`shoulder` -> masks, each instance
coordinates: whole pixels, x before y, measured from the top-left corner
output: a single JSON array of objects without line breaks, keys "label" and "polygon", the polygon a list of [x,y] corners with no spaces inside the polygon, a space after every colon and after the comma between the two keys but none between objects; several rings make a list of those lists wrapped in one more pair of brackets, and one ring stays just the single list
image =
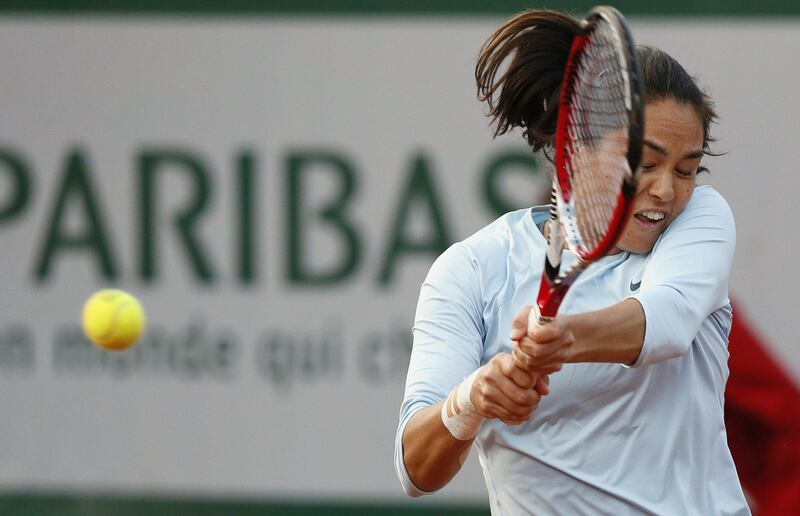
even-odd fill
[{"label": "shoulder", "polygon": [[434,268],[457,266],[464,266],[470,263],[475,266],[495,262],[494,257],[506,255],[511,245],[512,234],[515,230],[525,226],[525,219],[531,217],[530,208],[505,214],[465,239],[452,245],[439,256],[434,263]]},{"label": "shoulder", "polygon": [[539,212],[537,208],[527,208],[507,213],[469,237],[460,243],[471,255],[477,267],[481,270],[492,275],[498,274],[512,263],[516,263],[518,258],[527,265],[531,263],[528,259],[540,249],[545,249],[545,241],[536,225],[534,216]]},{"label": "shoulder", "polygon": [[531,245],[536,245],[538,238],[543,244],[544,240],[535,223],[535,216],[542,211],[538,208],[526,208],[507,213],[462,241],[461,244],[480,260],[492,259],[498,256],[507,256],[510,251]]},{"label": "shoulder", "polygon": [[688,204],[694,208],[699,209],[713,209],[720,210],[732,216],[730,206],[722,195],[710,185],[700,185],[695,188]]},{"label": "shoulder", "polygon": [[662,237],[669,238],[673,234],[690,230],[707,233],[710,238],[723,238],[727,240],[735,240],[735,221],[731,208],[723,196],[712,187],[707,185],[696,187],[689,201],[684,209],[669,226]]},{"label": "shoulder", "polygon": [[711,187],[703,185],[696,188],[685,208],[673,221],[657,241],[651,253],[652,256],[660,256],[666,268],[675,266],[668,263],[677,260],[694,260],[701,257],[705,263],[717,264],[719,271],[727,271],[735,251],[736,241],[735,222],[730,207],[722,195]]},{"label": "shoulder", "polygon": [[496,292],[505,285],[508,277],[514,274],[514,264],[524,264],[527,269],[535,254],[544,252],[545,242],[534,221],[534,214],[539,213],[537,209],[527,208],[505,214],[467,238],[452,245],[439,256],[434,263],[429,274],[428,281],[446,277],[461,284],[472,280],[484,292]]},{"label": "shoulder", "polygon": [[730,206],[721,194],[712,187],[708,185],[702,185],[695,188],[689,201],[683,211],[678,216],[673,223],[679,223],[685,220],[700,216],[709,216],[718,218],[722,222],[726,221],[733,224],[734,220]]}]

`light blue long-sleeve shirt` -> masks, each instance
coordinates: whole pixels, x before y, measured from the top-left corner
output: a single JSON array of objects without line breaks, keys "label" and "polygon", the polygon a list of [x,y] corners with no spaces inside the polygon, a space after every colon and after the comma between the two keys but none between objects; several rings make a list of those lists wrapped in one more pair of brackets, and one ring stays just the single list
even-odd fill
[{"label": "light blue long-sleeve shirt", "polygon": [[[487,420],[475,440],[494,515],[540,514],[678,514],[707,515],[750,514],[727,445],[723,416],[724,390],[727,379],[727,339],[732,315],[727,293],[735,242],[734,220],[726,201],[709,186],[697,187],[685,209],[662,234],[649,254],[639,255],[624,252],[602,258],[587,268],[572,286],[559,309],[564,314],[602,309],[632,296],[642,304],[647,322],[642,353],[631,367],[601,363],[567,364],[550,378],[551,394],[543,398],[529,423],[511,427],[497,420]],[[395,445],[395,463],[404,491],[413,496],[424,494],[411,483],[402,458],[402,433],[415,411],[441,401],[464,378],[499,352],[510,352],[513,345],[509,338],[512,321],[524,305],[535,302],[547,245],[537,225],[547,217],[546,210],[526,209],[507,214],[442,254],[433,265],[421,289],[414,327],[414,342]]]}]

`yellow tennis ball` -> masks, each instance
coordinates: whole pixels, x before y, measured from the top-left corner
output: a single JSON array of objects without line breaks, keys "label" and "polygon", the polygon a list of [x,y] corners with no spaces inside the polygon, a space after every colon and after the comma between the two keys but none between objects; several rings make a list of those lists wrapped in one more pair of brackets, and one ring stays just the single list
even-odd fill
[{"label": "yellow tennis ball", "polygon": [[87,338],[102,348],[110,350],[123,350],[134,344],[144,329],[145,325],[145,316],[142,306],[136,298],[124,291],[115,289],[107,289],[96,292],[88,299],[83,308],[82,317],[82,324],[84,332]]}]

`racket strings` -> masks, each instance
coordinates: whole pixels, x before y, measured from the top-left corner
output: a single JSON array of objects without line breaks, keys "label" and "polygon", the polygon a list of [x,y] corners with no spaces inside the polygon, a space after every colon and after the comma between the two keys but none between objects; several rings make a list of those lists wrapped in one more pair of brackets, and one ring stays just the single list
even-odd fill
[{"label": "racket strings", "polygon": [[628,101],[626,97],[626,71],[614,46],[616,40],[611,27],[600,20],[589,35],[575,72],[570,104],[566,146],[566,164],[573,192],[568,201],[562,200],[560,207],[567,245],[580,254],[588,254],[602,244],[613,220],[623,182],[630,171],[627,163],[628,131]]}]

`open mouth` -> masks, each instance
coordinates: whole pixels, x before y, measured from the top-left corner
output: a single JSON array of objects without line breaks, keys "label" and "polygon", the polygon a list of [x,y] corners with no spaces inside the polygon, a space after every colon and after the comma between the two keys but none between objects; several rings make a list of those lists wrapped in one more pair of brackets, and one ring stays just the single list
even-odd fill
[{"label": "open mouth", "polygon": [[643,224],[648,227],[655,227],[659,225],[664,219],[666,217],[666,213],[662,211],[652,210],[643,210],[634,214],[634,218]]}]

